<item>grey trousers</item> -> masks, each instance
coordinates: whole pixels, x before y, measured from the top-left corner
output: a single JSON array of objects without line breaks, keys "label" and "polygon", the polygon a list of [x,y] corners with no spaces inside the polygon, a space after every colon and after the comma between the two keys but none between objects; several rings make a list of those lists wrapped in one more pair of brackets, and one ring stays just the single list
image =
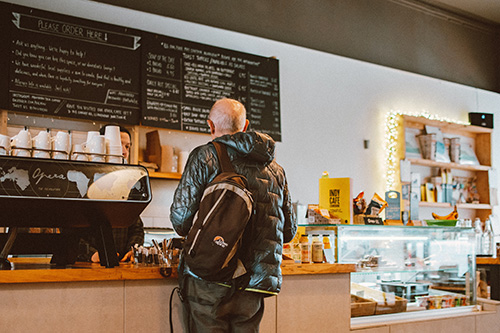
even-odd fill
[{"label": "grey trousers", "polygon": [[230,298],[224,299],[230,288],[214,283],[198,279],[192,276],[188,276],[185,283],[186,298],[184,301],[184,332],[190,333],[205,332],[246,332],[259,332],[259,327],[264,311],[264,294],[244,291],[236,291]]}]

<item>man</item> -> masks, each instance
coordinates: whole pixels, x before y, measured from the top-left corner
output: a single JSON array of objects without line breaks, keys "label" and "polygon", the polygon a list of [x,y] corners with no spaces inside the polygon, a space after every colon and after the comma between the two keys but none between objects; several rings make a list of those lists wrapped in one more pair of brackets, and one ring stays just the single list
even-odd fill
[{"label": "man", "polygon": [[[250,259],[247,268],[250,272],[250,281],[245,291],[236,292],[228,298],[224,298],[230,289],[222,284],[203,280],[189,271],[189,267],[185,268],[186,279],[185,286],[185,330],[189,332],[228,332],[235,331],[254,332],[258,331],[264,308],[264,297],[277,294],[280,290],[282,279],[281,273],[282,243],[291,241],[297,228],[291,205],[291,199],[284,170],[274,159],[275,142],[267,135],[256,132],[246,132],[249,123],[246,117],[245,107],[236,100],[224,98],[215,103],[210,112],[208,122],[213,140],[225,144],[232,163],[236,171],[246,177],[255,201],[256,217],[252,220],[253,236],[249,244]],[[191,228],[192,222],[205,188],[220,172],[218,160],[215,149],[210,143],[194,148],[189,157],[184,172],[174,195],[170,218],[176,232],[182,236],[186,236]]]},{"label": "man", "polygon": [[[127,228],[114,228],[112,229],[114,241],[119,258],[122,262],[129,261],[133,261],[133,252],[130,248],[136,244],[142,245],[144,241],[144,228],[142,220],[139,218],[136,222]],[[87,236],[83,238],[89,241],[82,239],[80,242],[80,253],[77,260],[83,261],[100,262],[99,255],[95,246],[96,240],[91,236]],[[127,162],[130,154],[131,140],[130,132],[124,127],[120,126],[120,131],[123,157],[125,162]],[[114,125],[115,126],[119,125],[109,124],[104,126],[100,130],[100,134],[104,135],[106,126]]]}]

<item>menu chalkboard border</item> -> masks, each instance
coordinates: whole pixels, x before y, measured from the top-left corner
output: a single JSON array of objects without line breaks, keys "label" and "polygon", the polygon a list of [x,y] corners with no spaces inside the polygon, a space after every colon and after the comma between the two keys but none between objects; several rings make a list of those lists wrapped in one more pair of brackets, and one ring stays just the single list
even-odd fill
[{"label": "menu chalkboard border", "polygon": [[[17,22],[13,20],[14,25],[16,25],[18,29],[23,30],[39,33],[46,34],[51,36],[56,35],[63,38],[73,39],[81,41],[103,45],[105,46],[116,47],[127,49],[137,50],[141,46],[138,43],[142,37],[113,31],[100,28],[97,30],[104,32],[106,32],[110,34],[131,37],[135,40],[134,47],[132,48],[120,45],[113,44],[101,42],[96,39],[78,38],[73,35],[51,32],[47,32],[32,30],[33,29],[21,28],[18,21]],[[12,14],[19,21],[21,14],[23,16],[59,23],[65,24],[68,23],[63,21],[57,20],[50,20],[45,18],[27,14],[21,13],[12,12]],[[78,24],[78,26],[83,28],[90,29],[95,29],[85,25]],[[66,17],[75,18],[79,19],[81,18],[67,15],[63,15]],[[91,22],[104,23],[104,22],[89,20],[85,20]],[[126,29],[130,29],[122,26],[113,25],[119,27]],[[143,32],[140,30],[134,30],[136,31]]]}]

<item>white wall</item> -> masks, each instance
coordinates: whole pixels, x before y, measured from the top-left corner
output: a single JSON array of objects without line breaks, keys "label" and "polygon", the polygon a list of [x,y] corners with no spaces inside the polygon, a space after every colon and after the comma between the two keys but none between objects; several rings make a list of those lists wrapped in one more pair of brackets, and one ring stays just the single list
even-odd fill
[{"label": "white wall", "polygon": [[[277,160],[286,170],[293,199],[302,203],[316,203],[318,199],[318,179],[323,171],[327,169],[332,177],[352,177],[354,195],[363,190],[369,198],[375,191],[382,195],[385,190],[384,145],[384,114],[392,109],[411,112],[426,111],[440,116],[467,122],[468,112],[483,112],[495,114],[495,127],[500,128],[500,95],[495,93],[337,56],[291,45],[237,33],[93,2],[78,0],[53,0],[49,1],[19,0],[14,3],[61,13],[130,27],[235,50],[265,56],[276,56],[280,62],[280,77],[282,142],[277,144]],[[168,217],[175,181],[165,180],[153,180],[153,202],[143,214],[144,221],[151,226],[169,226]],[[162,131],[162,139],[188,150],[197,145],[211,140],[209,136],[175,131]],[[497,147],[500,137],[497,129],[493,137],[493,147]],[[370,140],[369,149],[363,149],[363,140]],[[499,165],[498,155],[494,154],[494,167]]]}]

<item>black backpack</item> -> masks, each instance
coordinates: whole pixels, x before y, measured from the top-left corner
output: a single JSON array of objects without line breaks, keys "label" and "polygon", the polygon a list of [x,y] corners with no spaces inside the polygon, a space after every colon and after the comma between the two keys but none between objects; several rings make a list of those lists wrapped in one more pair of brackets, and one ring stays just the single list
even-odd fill
[{"label": "black backpack", "polygon": [[192,225],[183,246],[185,262],[192,273],[208,281],[228,282],[246,274],[246,269],[241,260],[243,256],[241,246],[243,235],[254,213],[253,200],[252,195],[248,188],[247,179],[242,175],[236,173],[230,161],[225,145],[213,141],[218,156],[221,172],[205,189]]}]

